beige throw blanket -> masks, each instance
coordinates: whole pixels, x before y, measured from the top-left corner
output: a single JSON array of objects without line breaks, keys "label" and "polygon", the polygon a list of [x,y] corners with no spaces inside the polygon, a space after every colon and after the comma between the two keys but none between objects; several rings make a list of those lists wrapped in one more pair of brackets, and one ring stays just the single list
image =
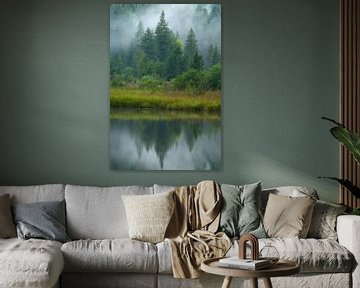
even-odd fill
[{"label": "beige throw blanket", "polygon": [[179,187],[175,189],[175,210],[172,218],[168,226],[165,236],[170,245],[172,253],[172,263],[173,273],[175,278],[196,278],[202,275],[200,268],[201,262],[205,259],[224,256],[231,246],[231,240],[222,232],[216,233],[219,224],[221,204],[221,191],[219,185],[212,181],[202,181],[196,187],[186,186]]}]

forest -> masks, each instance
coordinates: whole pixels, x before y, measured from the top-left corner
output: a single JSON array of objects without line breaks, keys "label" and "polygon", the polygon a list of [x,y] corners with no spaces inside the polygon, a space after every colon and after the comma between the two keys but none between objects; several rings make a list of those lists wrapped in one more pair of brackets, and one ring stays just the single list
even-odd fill
[{"label": "forest", "polygon": [[[187,18],[176,17],[176,13],[168,17],[163,9],[155,18],[155,12],[148,14],[154,4],[117,4],[111,6],[111,20],[113,27],[123,27],[111,30],[110,39],[110,104],[112,108],[120,107],[125,108],[153,108],[171,110],[187,110],[196,111],[219,112],[221,108],[221,37],[215,33],[212,27],[215,23],[217,30],[221,30],[221,6],[217,4],[197,5],[192,12],[193,17],[189,17],[185,20],[187,25],[175,21]],[[124,24],[132,26],[133,32],[124,29]],[[157,19],[157,23],[149,24],[150,14],[152,19]]]}]

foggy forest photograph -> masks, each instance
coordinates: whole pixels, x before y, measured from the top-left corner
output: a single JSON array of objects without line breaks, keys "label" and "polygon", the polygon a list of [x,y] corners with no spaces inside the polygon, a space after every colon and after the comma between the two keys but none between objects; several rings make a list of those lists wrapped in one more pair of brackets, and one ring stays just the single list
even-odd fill
[{"label": "foggy forest photograph", "polygon": [[222,82],[221,49],[221,4],[110,4],[110,168],[114,170],[215,170],[220,168],[221,162],[221,86]]}]

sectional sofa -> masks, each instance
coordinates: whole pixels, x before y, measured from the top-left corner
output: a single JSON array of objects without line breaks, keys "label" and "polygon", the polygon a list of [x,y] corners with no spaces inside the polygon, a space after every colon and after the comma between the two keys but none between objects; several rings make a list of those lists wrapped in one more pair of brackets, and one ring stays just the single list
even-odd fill
[{"label": "sectional sofa", "polygon": [[[166,240],[156,244],[129,239],[127,218],[122,195],[150,195],[169,191],[175,187],[155,185],[151,187],[135,186],[99,187],[53,184],[51,185],[25,186],[0,186],[0,195],[10,194],[11,205],[48,201],[65,201],[66,231],[70,241],[61,242],[34,238],[27,240],[16,238],[0,239],[0,288],[21,287],[87,287],[124,287],[128,288],[135,287],[207,287],[221,287],[223,277],[207,274],[197,279],[174,279],[172,274],[171,257],[171,250]],[[266,245],[273,245],[278,251],[281,258],[293,260],[301,265],[301,273],[288,277],[272,278],[273,287],[355,287],[360,287],[360,271],[357,264],[360,260],[360,217],[349,215],[335,215],[338,239],[290,238],[268,238],[260,239],[260,248]],[[269,194],[274,194],[300,197],[307,195],[318,196],[314,190],[302,187],[283,187],[262,190],[262,204],[265,209]],[[234,279],[233,286],[240,285],[251,285],[247,279]],[[238,249],[236,240],[226,255],[236,255]],[[321,213],[334,213],[329,207]],[[319,215],[311,221],[317,221],[325,215]],[[329,222],[321,225],[336,225]]]}]

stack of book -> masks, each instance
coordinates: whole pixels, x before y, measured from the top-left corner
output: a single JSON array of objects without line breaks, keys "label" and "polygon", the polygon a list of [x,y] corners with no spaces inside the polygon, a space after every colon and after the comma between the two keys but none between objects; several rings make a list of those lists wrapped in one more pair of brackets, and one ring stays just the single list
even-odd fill
[{"label": "stack of book", "polygon": [[263,269],[267,268],[271,266],[271,262],[269,260],[265,259],[254,260],[248,259],[241,259],[237,256],[227,258],[223,258],[219,260],[219,266],[231,268],[243,269],[252,270],[256,270]]}]

